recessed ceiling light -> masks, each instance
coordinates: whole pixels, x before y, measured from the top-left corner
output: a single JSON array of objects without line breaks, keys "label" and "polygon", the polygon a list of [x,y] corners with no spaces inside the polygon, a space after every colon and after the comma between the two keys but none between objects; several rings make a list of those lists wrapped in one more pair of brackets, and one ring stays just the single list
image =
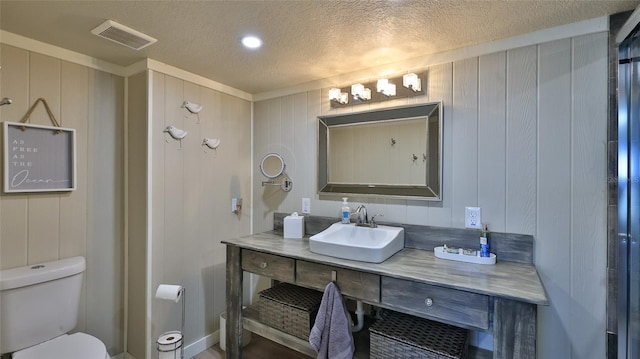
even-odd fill
[{"label": "recessed ceiling light", "polygon": [[250,49],[254,49],[258,48],[262,46],[262,40],[259,38],[255,36],[250,35],[248,36],[243,37],[241,41],[244,46]]}]

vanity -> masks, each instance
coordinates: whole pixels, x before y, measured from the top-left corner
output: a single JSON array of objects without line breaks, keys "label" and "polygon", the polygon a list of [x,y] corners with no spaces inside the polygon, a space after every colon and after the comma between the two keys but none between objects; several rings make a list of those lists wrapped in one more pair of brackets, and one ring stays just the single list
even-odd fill
[{"label": "vanity", "polygon": [[[432,248],[446,243],[452,246],[469,246],[477,241],[477,231],[460,229],[394,224],[405,228],[405,248],[382,263],[367,263],[321,255],[310,251],[308,237],[301,239],[284,239],[281,233],[283,214],[276,214],[273,231],[222,241],[226,244],[227,276],[226,282],[227,332],[226,352],[227,358],[242,358],[242,327],[269,339],[314,357],[315,353],[305,341],[261,324],[254,308],[242,309],[243,271],[255,273],[272,279],[322,291],[331,280],[335,281],[344,296],[376,306],[469,329],[492,333],[494,338],[493,358],[536,358],[536,314],[538,305],[548,305],[548,299],[533,263],[533,237],[525,235],[498,233],[492,234],[492,252],[496,252],[498,261],[495,265],[481,265],[436,258]],[[308,217],[306,227],[307,235],[319,233],[338,218]]]}]

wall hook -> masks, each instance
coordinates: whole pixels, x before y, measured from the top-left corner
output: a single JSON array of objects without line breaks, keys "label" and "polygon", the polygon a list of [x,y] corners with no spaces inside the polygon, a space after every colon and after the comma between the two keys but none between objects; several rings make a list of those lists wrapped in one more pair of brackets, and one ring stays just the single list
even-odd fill
[{"label": "wall hook", "polygon": [[219,146],[221,144],[221,140],[220,139],[210,138],[204,138],[202,144],[202,145],[214,150],[216,150]]},{"label": "wall hook", "polygon": [[423,153],[422,158],[423,156],[423,162],[426,162],[427,158],[426,154]]},{"label": "wall hook", "polygon": [[168,133],[172,138],[180,141],[180,149],[182,149],[182,141],[186,136],[188,132],[184,130],[176,128],[175,126],[169,125],[171,126],[167,126],[163,132]]},{"label": "wall hook", "polygon": [[220,139],[210,138],[204,138],[203,140],[203,144],[212,149],[217,149],[220,144],[221,144],[221,140]]},{"label": "wall hook", "polygon": [[396,142],[397,141],[393,138],[391,138],[391,146],[395,146]]},{"label": "wall hook", "polygon": [[203,106],[202,105],[193,103],[185,100],[182,105],[181,107],[186,108],[190,113],[194,114],[198,114],[203,108]]},{"label": "wall hook", "polygon": [[[196,114],[197,118],[197,122],[199,125],[200,121],[199,115],[198,113],[203,109],[203,105],[193,103],[186,100],[184,100],[182,105],[181,107],[187,109],[189,113],[194,114]],[[184,116],[187,117],[189,116]]]},{"label": "wall hook", "polygon": [[412,161],[415,162],[416,162],[418,158],[414,153],[412,156]]}]

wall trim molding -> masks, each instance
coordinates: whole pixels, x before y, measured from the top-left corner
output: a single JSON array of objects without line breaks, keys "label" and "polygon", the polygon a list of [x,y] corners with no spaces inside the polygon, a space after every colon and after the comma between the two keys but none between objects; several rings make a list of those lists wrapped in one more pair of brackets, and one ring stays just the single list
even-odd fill
[{"label": "wall trim molding", "polygon": [[[189,345],[185,346],[184,353],[184,358],[191,358],[213,346],[219,343],[220,330],[216,330],[216,331],[200,339]],[[112,359],[135,359],[131,354],[124,352],[110,358]],[[155,347],[153,350],[155,351]],[[153,357],[153,355],[150,356]]]},{"label": "wall trim molding", "polygon": [[219,342],[220,331],[217,330],[211,334],[207,335],[193,343],[186,346],[184,352],[184,358],[191,358],[204,351],[208,348],[211,347]]},{"label": "wall trim molding", "polygon": [[125,76],[125,67],[107,62],[93,57],[43,42],[2,30],[0,30],[0,43],[9,45],[56,58],[62,60],[81,65],[94,69],[121,76]]},{"label": "wall trim molding", "polygon": [[249,101],[253,101],[253,95],[199,75],[194,74],[182,69],[151,59],[146,59],[146,64],[148,69],[179,78],[180,79],[214,90],[230,95]]},{"label": "wall trim molding", "polygon": [[146,70],[152,70],[184,80],[214,90],[249,101],[253,101],[253,95],[232,87],[159,61],[147,58],[125,67],[107,62],[90,56],[16,34],[2,30],[0,30],[0,43],[20,48],[91,68],[97,70],[124,77],[128,77],[137,74]]},{"label": "wall trim molding", "polygon": [[396,75],[401,73],[422,71],[430,66],[471,58],[502,51],[544,43],[562,39],[595,33],[609,31],[609,15],[597,18],[550,28],[508,38],[424,56],[353,72],[339,75],[286,88],[254,94],[252,98],[254,102],[271,99],[314,90],[370,80],[379,77]]},{"label": "wall trim molding", "polygon": [[111,357],[111,359],[135,359],[131,354],[127,353],[121,353],[115,356]]}]

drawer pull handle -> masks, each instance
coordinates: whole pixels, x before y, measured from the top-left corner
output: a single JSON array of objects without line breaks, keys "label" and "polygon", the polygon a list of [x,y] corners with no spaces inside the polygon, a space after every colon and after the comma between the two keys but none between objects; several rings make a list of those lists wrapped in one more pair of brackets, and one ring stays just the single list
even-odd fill
[{"label": "drawer pull handle", "polygon": [[424,302],[427,307],[432,307],[433,305],[433,299],[431,297],[427,297]]},{"label": "drawer pull handle", "polygon": [[266,269],[268,265],[268,263],[267,262],[264,262],[260,263],[260,268],[262,269]]}]

